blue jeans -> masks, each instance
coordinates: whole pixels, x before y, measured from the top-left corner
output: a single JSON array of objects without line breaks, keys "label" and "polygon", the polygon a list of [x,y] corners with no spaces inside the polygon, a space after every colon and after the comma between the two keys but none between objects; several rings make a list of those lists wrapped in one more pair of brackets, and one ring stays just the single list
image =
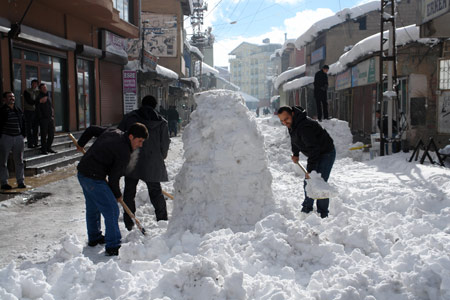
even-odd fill
[{"label": "blue jeans", "polygon": [[105,248],[115,248],[121,246],[121,235],[118,223],[119,215],[119,209],[117,201],[114,195],[105,180],[97,180],[86,177],[79,173],[78,174],[78,179],[83,190],[86,206],[86,222],[89,242],[96,241],[101,238],[101,223],[100,214],[103,215],[105,224]]},{"label": "blue jeans", "polygon": [[[336,157],[336,153],[335,149],[327,153],[321,155],[317,169],[315,171],[321,174],[321,177],[326,181],[328,181],[329,176]],[[329,198],[324,199],[317,199],[317,212],[321,214],[321,217],[325,217],[328,216]],[[308,212],[313,210],[314,199],[308,197],[306,191],[306,186],[307,182],[305,179],[304,184],[305,192],[305,199],[302,205],[304,210]]]}]

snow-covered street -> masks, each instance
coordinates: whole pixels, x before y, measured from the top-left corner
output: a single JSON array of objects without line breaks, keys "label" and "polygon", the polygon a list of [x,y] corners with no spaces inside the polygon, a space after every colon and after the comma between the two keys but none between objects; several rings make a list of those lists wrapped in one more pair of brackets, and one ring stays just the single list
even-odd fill
[{"label": "snow-covered street", "polygon": [[[144,184],[139,183],[136,204],[138,208],[136,215],[148,233],[144,237],[136,228],[128,234],[120,217],[123,244],[118,258],[105,257],[103,247],[87,247],[84,213],[84,199],[76,176],[38,188],[41,192],[52,192],[51,196],[25,206],[20,196],[0,203],[0,233],[2,237],[0,275],[0,299],[235,299],[391,299],[450,299],[450,168],[407,161],[412,153],[399,153],[370,160],[362,150],[350,151],[352,138],[347,122],[334,119],[321,122],[333,138],[337,151],[337,157],[329,181],[338,187],[340,196],[330,199],[330,217],[322,220],[315,212],[307,215],[300,212],[303,199],[303,173],[291,160],[290,140],[286,127],[282,126],[277,116],[257,118],[242,105],[217,91],[214,105],[200,104],[182,138],[173,138],[167,164],[170,182],[163,184],[163,189],[175,195],[175,200],[168,200],[169,222],[157,222]],[[238,203],[236,214],[253,211],[261,220],[246,219],[247,226],[226,226],[237,219],[226,209],[236,209]],[[241,183],[252,184],[253,193],[238,190],[233,197],[227,197],[232,186],[241,187]],[[253,148],[260,142],[264,145],[266,158]],[[243,159],[244,169],[233,165],[237,156]],[[256,178],[269,183],[272,176],[271,186],[257,186]],[[209,110],[217,122],[208,122]],[[255,135],[242,140],[239,133]],[[210,227],[198,232],[199,223]],[[173,208],[179,219],[171,221]],[[213,204],[220,201],[222,206],[214,210]],[[184,149],[188,155],[185,162]],[[300,159],[306,165],[305,157]]]}]

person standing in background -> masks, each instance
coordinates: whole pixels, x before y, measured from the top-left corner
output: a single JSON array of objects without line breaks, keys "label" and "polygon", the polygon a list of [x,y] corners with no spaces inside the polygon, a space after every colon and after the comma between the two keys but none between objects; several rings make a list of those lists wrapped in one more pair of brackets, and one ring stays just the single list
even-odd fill
[{"label": "person standing in background", "polygon": [[36,148],[38,145],[38,138],[39,124],[37,116],[36,107],[36,100],[39,94],[38,84],[38,80],[34,79],[31,82],[31,87],[25,90],[24,94],[24,113],[26,125],[26,129],[27,143],[28,148]]},{"label": "person standing in background", "polygon": [[178,111],[177,111],[175,106],[170,106],[168,112],[167,111],[168,115],[169,131],[170,138],[172,135],[173,132],[175,137],[177,136],[177,129],[179,117]]},{"label": "person standing in background", "polygon": [[45,155],[49,153],[57,153],[51,147],[53,142],[54,136],[54,128],[55,130],[54,121],[54,116],[52,102],[50,97],[50,93],[48,92],[46,84],[41,83],[39,86],[39,94],[37,98],[37,113],[38,115],[41,134],[41,153]]},{"label": "person standing in background", "polygon": [[15,167],[15,172],[18,188],[26,188],[24,181],[24,168],[23,157],[24,147],[25,127],[23,114],[20,108],[15,105],[15,96],[13,92],[9,91],[3,93],[3,97],[2,98],[3,104],[0,108],[0,172],[1,190],[9,190],[13,188],[8,183],[9,175],[7,165],[9,154],[12,151]]},{"label": "person standing in background", "polygon": [[[167,209],[160,182],[168,181],[168,175],[164,161],[168,153],[170,141],[167,122],[155,109],[157,105],[157,101],[152,95],[148,95],[143,98],[141,107],[125,115],[118,128],[123,131],[127,131],[134,123],[138,122],[144,124],[148,130],[149,134],[149,138],[144,143],[142,148],[139,153],[136,165],[132,170],[127,170],[125,176],[124,201],[134,214],[136,210],[135,199],[137,185],[140,179],[146,183],[150,200],[155,210],[156,220],[168,220]],[[129,231],[132,230],[134,224],[132,219],[124,212],[123,219],[126,227]]]},{"label": "person standing in background", "polygon": [[327,96],[328,84],[328,79],[327,74],[329,69],[329,65],[324,65],[321,70],[316,73],[314,79],[314,94],[316,102],[317,110],[317,117],[319,121],[322,121],[322,114],[325,119],[329,119],[328,110]]}]

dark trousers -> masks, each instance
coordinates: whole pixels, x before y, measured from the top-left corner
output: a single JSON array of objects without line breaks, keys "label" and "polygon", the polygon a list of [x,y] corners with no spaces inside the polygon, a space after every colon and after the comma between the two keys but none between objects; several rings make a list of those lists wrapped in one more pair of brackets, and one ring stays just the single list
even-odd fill
[{"label": "dark trousers", "polygon": [[36,111],[25,110],[24,113],[26,125],[26,129],[27,143],[28,147],[30,147],[37,146],[38,142],[39,121],[38,120],[37,116]]},{"label": "dark trousers", "polygon": [[168,120],[169,131],[169,135],[172,136],[172,131],[174,134],[174,136],[177,136],[177,128],[178,124],[177,120],[170,120],[169,122]]},{"label": "dark trousers", "polygon": [[[155,210],[156,220],[168,220],[166,205],[165,199],[162,193],[161,184],[158,182],[145,182],[147,186],[150,200]],[[125,177],[125,185],[123,197],[125,203],[134,214],[136,210],[135,202],[136,188],[139,181],[140,180],[128,177]],[[127,227],[131,227],[133,225],[133,221],[124,211],[124,222]]]},{"label": "dark trousers", "polygon": [[[333,150],[329,152],[321,155],[320,159],[316,172],[321,174],[321,177],[326,181],[328,181],[329,176],[336,157],[336,152],[337,151]],[[317,199],[317,211],[321,216],[323,218],[328,216],[329,199],[328,198],[324,199]],[[302,205],[304,210],[308,211],[308,212],[313,210],[314,199],[308,197],[306,191],[306,186],[307,182],[305,179],[304,184],[305,192],[305,199]]]},{"label": "dark trousers", "polygon": [[40,124],[41,138],[41,149],[44,151],[49,151],[51,148],[53,142],[54,136],[54,123],[53,119],[47,118],[43,119],[38,120]]},{"label": "dark trousers", "polygon": [[[322,114],[325,119],[328,119],[329,115],[328,114],[328,107],[327,96],[326,92],[316,92],[315,95],[316,104],[317,108],[317,114],[318,120],[322,120]],[[322,113],[323,111],[323,115]]]}]

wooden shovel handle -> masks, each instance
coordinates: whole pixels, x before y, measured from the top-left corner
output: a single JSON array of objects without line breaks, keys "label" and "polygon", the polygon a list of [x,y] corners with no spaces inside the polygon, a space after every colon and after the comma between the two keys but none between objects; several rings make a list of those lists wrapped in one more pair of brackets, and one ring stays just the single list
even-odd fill
[{"label": "wooden shovel handle", "polygon": [[124,202],[122,197],[121,197],[116,200],[122,205],[122,206],[128,215],[132,218],[139,229],[145,236],[146,234],[145,230],[142,226],[139,221]]}]

